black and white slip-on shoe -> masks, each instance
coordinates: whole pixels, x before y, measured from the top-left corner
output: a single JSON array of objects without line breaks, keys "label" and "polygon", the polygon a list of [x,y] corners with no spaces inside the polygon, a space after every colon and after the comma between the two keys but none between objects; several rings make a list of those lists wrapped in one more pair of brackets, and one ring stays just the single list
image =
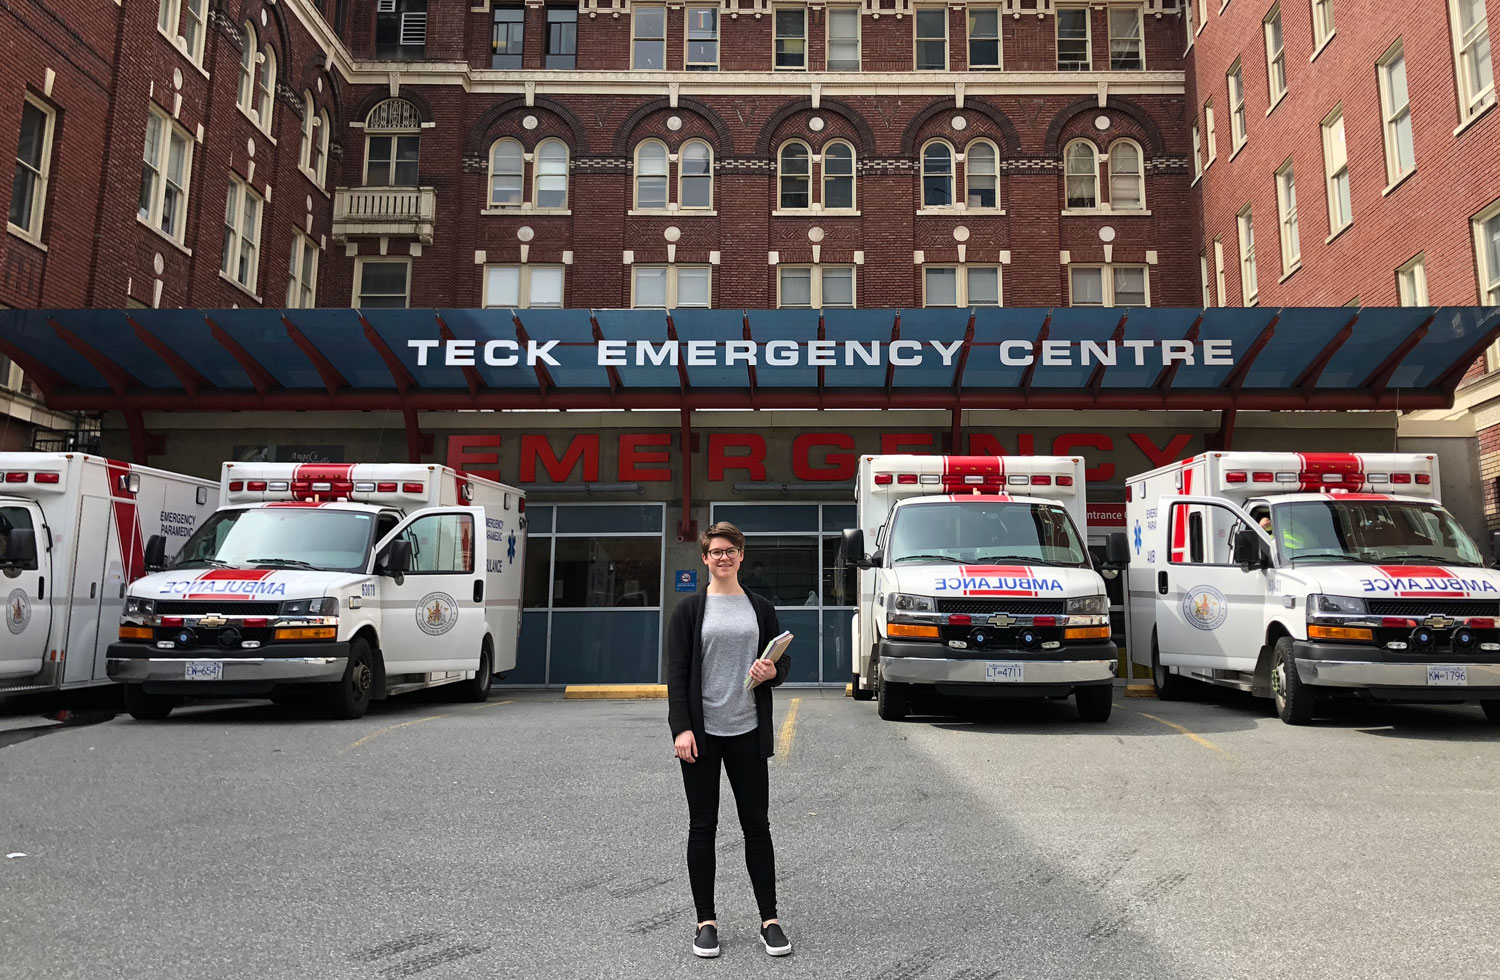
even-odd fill
[{"label": "black and white slip-on shoe", "polygon": [[706,958],[718,957],[720,950],[716,927],[712,924],[705,924],[698,928],[693,945],[693,951],[696,956]]},{"label": "black and white slip-on shoe", "polygon": [[774,956],[782,956],[789,955],[792,951],[792,947],[780,924],[775,922],[761,928],[760,932],[762,940],[769,955]]}]

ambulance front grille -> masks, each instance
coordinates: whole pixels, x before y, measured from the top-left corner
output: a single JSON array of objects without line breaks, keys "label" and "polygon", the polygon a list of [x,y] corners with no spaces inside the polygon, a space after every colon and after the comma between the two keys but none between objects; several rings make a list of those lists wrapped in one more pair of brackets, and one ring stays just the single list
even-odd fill
[{"label": "ambulance front grille", "polygon": [[1493,600],[1387,599],[1366,599],[1369,615],[1424,618],[1431,615],[1493,617],[1500,615],[1500,604]]},{"label": "ambulance front grille", "polygon": [[991,614],[1001,612],[1013,615],[1063,615],[1065,611],[1065,600],[1021,598],[1017,599],[969,598],[937,598],[937,612],[943,613]]},{"label": "ambulance front grille", "polygon": [[281,602],[221,600],[172,600],[162,601],[158,600],[155,605],[156,615],[185,616],[276,616],[280,610]]}]

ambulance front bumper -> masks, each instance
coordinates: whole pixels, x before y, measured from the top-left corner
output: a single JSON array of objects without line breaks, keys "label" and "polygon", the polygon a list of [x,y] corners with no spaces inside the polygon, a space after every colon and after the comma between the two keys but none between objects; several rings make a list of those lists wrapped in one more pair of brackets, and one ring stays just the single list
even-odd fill
[{"label": "ambulance front bumper", "polygon": [[877,648],[884,681],[954,688],[950,693],[985,696],[1045,696],[1056,693],[1064,694],[1078,686],[1112,684],[1115,678],[1119,651],[1113,642],[1079,644],[1042,657],[1033,652],[1002,649],[985,650],[967,658],[933,657],[944,648],[932,643],[881,640]]},{"label": "ambulance front bumper", "polygon": [[[348,642],[296,644],[296,656],[234,657],[215,657],[207,650],[200,656],[157,657],[140,655],[150,650],[138,644],[111,644],[108,653],[107,672],[109,677],[118,682],[144,685],[149,693],[198,693],[205,696],[270,694],[275,688],[291,685],[327,683],[341,680],[347,668],[349,649]],[[218,679],[190,679],[188,665],[221,664]],[[193,673],[201,676],[202,671],[196,668]]]},{"label": "ambulance front bumper", "polygon": [[1418,655],[1395,654],[1374,646],[1297,640],[1293,644],[1293,660],[1302,683],[1318,687],[1363,690],[1375,697],[1390,700],[1452,701],[1500,699],[1500,658],[1487,657],[1483,662],[1472,657],[1446,656],[1441,653]]}]

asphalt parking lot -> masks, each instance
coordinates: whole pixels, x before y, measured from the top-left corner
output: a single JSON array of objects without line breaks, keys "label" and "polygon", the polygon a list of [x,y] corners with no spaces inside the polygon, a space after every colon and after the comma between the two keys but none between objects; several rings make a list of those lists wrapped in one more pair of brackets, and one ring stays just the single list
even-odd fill
[{"label": "asphalt parking lot", "polygon": [[992,978],[1435,978],[1500,976],[1494,915],[1500,896],[1493,855],[1500,735],[1475,708],[1348,708],[1308,729],[1283,727],[1266,703],[1215,691],[1187,704],[1118,697],[1108,725],[1081,724],[1068,701],[1027,704],[893,724],[834,692],[783,690],[776,695],[780,753],[772,764],[772,825],[778,849],[781,911],[796,952],[782,961],[763,954],[727,784],[720,831],[721,958],[702,962],[689,953],[693,916],[683,856],[687,812],[660,701],[563,701],[558,693],[498,693],[483,706],[395,699],[356,722],[332,723],[289,708],[253,703],[183,708],[164,723],[112,722],[53,731],[0,747],[0,856],[0,900],[0,977],[13,978],[641,978],[785,976],[874,980],[988,980]]}]

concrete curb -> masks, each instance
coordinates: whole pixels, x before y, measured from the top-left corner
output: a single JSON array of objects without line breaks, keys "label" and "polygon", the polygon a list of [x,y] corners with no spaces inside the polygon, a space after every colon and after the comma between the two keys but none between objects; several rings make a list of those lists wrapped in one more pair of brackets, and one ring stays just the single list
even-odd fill
[{"label": "concrete curb", "polygon": [[1127,684],[1124,696],[1128,698],[1147,698],[1156,699],[1156,694],[1154,684]]},{"label": "concrete curb", "polygon": [[603,684],[599,685],[570,685],[565,688],[564,699],[607,699],[616,700],[665,699],[667,695],[667,687],[663,684]]}]

